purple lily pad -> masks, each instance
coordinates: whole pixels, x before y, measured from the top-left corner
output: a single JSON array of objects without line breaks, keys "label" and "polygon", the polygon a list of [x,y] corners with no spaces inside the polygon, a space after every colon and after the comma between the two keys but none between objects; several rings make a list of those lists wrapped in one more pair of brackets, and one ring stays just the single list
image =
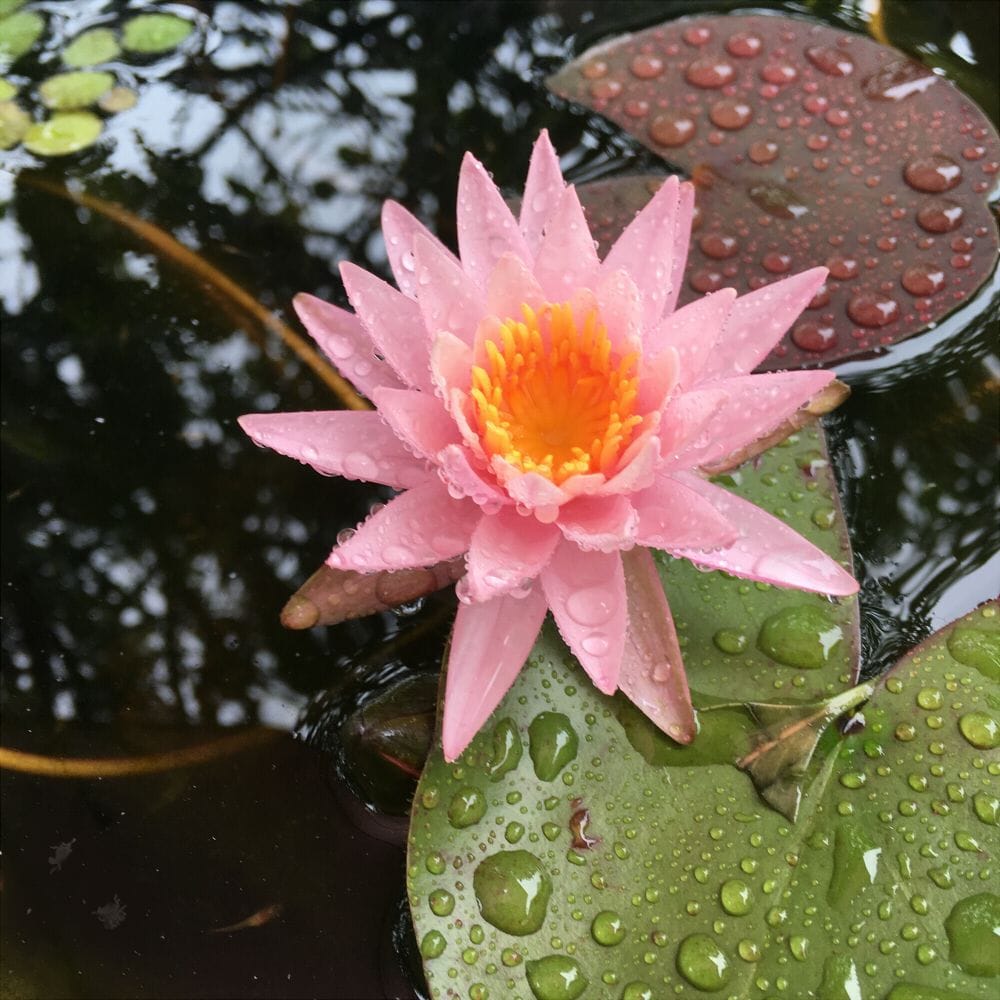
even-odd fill
[{"label": "purple lily pad", "polygon": [[[1000,137],[979,108],[948,81],[897,51],[861,36],[806,21],[763,15],[681,19],[605,43],[585,53],[547,81],[551,90],[603,114],[695,180],[699,213],[681,303],[726,285],[744,292],[820,263],[830,268],[830,278],[799,321],[761,367],[767,369],[820,365],[876,350],[921,331],[953,310],[982,284],[994,266],[998,246],[997,227],[986,200],[1000,170]],[[615,195],[608,189],[597,194],[600,205],[611,206]]]}]

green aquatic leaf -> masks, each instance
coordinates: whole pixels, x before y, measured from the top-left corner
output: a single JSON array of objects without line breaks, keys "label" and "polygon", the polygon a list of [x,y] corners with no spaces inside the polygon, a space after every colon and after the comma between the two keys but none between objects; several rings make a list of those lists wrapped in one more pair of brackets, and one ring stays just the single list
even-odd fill
[{"label": "green aquatic leaf", "polygon": [[69,111],[54,113],[50,119],[31,125],[27,130],[23,138],[24,145],[30,152],[43,156],[57,156],[75,153],[93,144],[101,134],[103,127],[101,120],[95,115],[86,111]]},{"label": "green aquatic leaf", "polygon": [[114,76],[109,72],[86,71],[73,71],[55,75],[42,82],[38,88],[43,103],[49,108],[55,110],[72,110],[84,108],[94,103],[114,86]]},{"label": "green aquatic leaf", "polygon": [[23,6],[26,0],[0,0],[0,18],[5,18]]},{"label": "green aquatic leaf", "polygon": [[[990,892],[1000,810],[1000,762],[996,758],[1000,688],[949,650],[949,636],[959,634],[964,661],[982,657],[1000,637],[998,605],[988,605],[913,651],[881,682],[850,689],[855,601],[834,608],[846,636],[819,668],[789,668],[754,650],[761,624],[803,595],[751,586],[742,640],[713,641],[736,604],[713,598],[712,589],[742,585],[715,573],[701,590],[670,561],[665,569],[672,607],[690,590],[683,634],[701,730],[691,747],[675,745],[620,696],[600,696],[549,625],[543,631],[532,657],[486,727],[458,762],[449,765],[433,750],[414,799],[408,851],[408,895],[432,996],[494,996],[541,1000],[560,997],[754,996],[900,998],[993,996],[992,964],[982,953],[999,900]],[[800,771],[801,806],[794,824],[764,802],[745,759],[756,751],[774,785]],[[735,488],[759,502],[764,478],[817,444],[800,440],[740,470]],[[791,523],[812,520],[798,505],[819,503],[818,488],[787,511]],[[853,716],[849,736],[833,720],[845,712]],[[968,653],[968,634],[976,633],[979,653]],[[573,747],[556,761],[549,747]],[[497,774],[497,752],[512,763]],[[843,526],[829,530],[832,549]]]},{"label": "green aquatic leaf", "polygon": [[0,19],[0,67],[9,65],[29,51],[43,32],[45,25],[42,15],[34,11],[18,11]]},{"label": "green aquatic leaf", "polygon": [[138,94],[130,88],[122,86],[115,86],[101,96],[97,102],[100,109],[110,114],[118,113],[134,107],[138,100]]},{"label": "green aquatic leaf", "polygon": [[31,118],[19,105],[12,101],[2,100],[0,104],[0,150],[10,149],[19,143],[31,124]]},{"label": "green aquatic leaf", "polygon": [[6,101],[15,96],[18,90],[17,86],[6,79],[0,78],[0,101]]},{"label": "green aquatic leaf", "polygon": [[118,56],[121,50],[114,32],[107,28],[94,28],[79,35],[62,51],[62,60],[65,65],[76,68],[88,67],[109,61]]},{"label": "green aquatic leaf", "polygon": [[194,26],[191,22],[171,14],[141,14],[125,23],[122,34],[122,45],[127,51],[143,54],[157,54],[169,51],[185,40],[194,31]]}]

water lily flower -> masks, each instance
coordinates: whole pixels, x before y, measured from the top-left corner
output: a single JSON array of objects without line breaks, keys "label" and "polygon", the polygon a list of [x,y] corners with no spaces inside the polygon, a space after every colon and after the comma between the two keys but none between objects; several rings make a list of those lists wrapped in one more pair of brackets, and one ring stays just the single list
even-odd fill
[{"label": "water lily flower", "polygon": [[548,610],[573,653],[602,693],[621,689],[667,733],[686,742],[696,731],[676,641],[651,641],[651,618],[674,628],[647,546],[741,577],[833,595],[853,594],[858,585],[843,568],[776,518],[708,481],[699,471],[766,435],[833,379],[824,370],[750,374],[822,285],[827,271],[818,267],[739,297],[724,289],[675,311],[689,241],[695,192],[690,184],[668,179],[600,261],[575,189],[564,182],[555,152],[544,132],[534,146],[519,215],[516,219],[482,165],[467,153],[461,168],[457,201],[458,257],[401,206],[388,201],[381,215],[385,244],[398,289],[348,262],[340,270],[354,314],[304,294],[294,300],[301,320],[343,375],[375,403],[376,411],[257,414],[239,420],[252,439],[328,474],[381,483],[401,492],[334,549],[327,561],[331,567],[368,572],[427,566],[464,554],[466,562],[448,661],[442,739],[446,760],[458,757],[497,705],[528,656]]}]

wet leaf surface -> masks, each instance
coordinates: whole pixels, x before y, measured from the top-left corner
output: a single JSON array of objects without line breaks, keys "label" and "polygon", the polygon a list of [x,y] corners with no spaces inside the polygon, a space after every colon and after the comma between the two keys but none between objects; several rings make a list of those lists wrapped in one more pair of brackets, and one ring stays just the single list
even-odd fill
[{"label": "wet leaf surface", "polygon": [[[963,663],[948,652],[951,627],[912,651],[876,688],[847,737],[833,726],[820,735],[798,821],[794,824],[762,802],[750,778],[732,764],[742,746],[787,727],[790,709],[733,707],[702,712],[704,730],[692,746],[650,755],[650,728],[633,712],[623,730],[616,701],[599,696],[549,632],[493,718],[527,745],[519,764],[494,785],[487,776],[493,735],[487,730],[454,766],[433,754],[415,799],[408,863],[410,902],[433,997],[497,994],[513,998],[703,996],[881,997],[993,996],[996,950],[988,942],[1000,900],[993,892],[1000,782],[1000,690],[967,661],[1000,647],[999,607],[994,603],[967,616],[957,627],[984,635]],[[541,719],[551,719],[576,738],[576,752],[543,774],[534,753]],[[588,843],[574,842],[574,818],[587,811]]]},{"label": "wet leaf surface", "polygon": [[[927,328],[970,296],[991,272],[996,262],[997,228],[986,201],[1000,167],[1000,139],[980,109],[944,78],[893,49],[825,25],[777,16],[732,16],[683,19],[607,42],[583,54],[547,82],[557,94],[596,109],[696,181],[700,213],[681,302],[726,285],[745,291],[816,264],[828,265],[832,276],[809,309],[764,364],[769,369],[828,363],[883,347]],[[618,196],[611,181],[600,196],[611,212],[634,197],[635,181]]]},{"label": "wet leaf surface", "polygon": [[122,35],[122,46],[130,52],[149,55],[167,52],[179,45],[194,31],[192,22],[171,14],[142,14],[131,19],[124,24]]},{"label": "wet leaf surface", "polygon": [[86,107],[94,103],[109,91],[115,82],[112,73],[89,71],[75,71],[56,75],[42,82],[37,89],[45,106],[54,110],[72,110]]},{"label": "wet leaf surface", "polygon": [[16,11],[6,16],[0,16],[0,67],[8,66],[30,50],[45,29],[45,21],[41,14],[35,11]]},{"label": "wet leaf surface", "polygon": [[62,60],[65,65],[76,68],[83,68],[110,61],[116,57],[121,51],[114,32],[108,28],[95,28],[84,32],[75,38],[62,52]]},{"label": "wet leaf surface", "polygon": [[78,152],[94,144],[100,136],[104,126],[97,116],[88,111],[66,111],[55,113],[47,120],[30,125],[23,134],[22,142],[27,150],[42,156],[63,156]]}]

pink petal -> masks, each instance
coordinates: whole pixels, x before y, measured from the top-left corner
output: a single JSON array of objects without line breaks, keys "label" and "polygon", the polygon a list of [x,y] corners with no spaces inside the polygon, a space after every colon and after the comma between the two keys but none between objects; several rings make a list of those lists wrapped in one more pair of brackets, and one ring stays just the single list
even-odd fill
[{"label": "pink petal", "polygon": [[739,529],[733,524],[702,495],[674,477],[660,476],[653,486],[631,498],[638,515],[637,541],[642,545],[655,547],[672,552],[679,548],[715,549],[731,545],[740,535]]},{"label": "pink petal", "polygon": [[503,254],[511,253],[528,263],[531,256],[517,223],[500,193],[482,164],[469,153],[465,153],[460,171],[457,199],[457,227],[459,250],[463,268],[480,287],[485,289],[489,277],[496,263]]},{"label": "pink petal", "polygon": [[414,240],[417,265],[417,300],[427,330],[432,338],[448,331],[471,346],[477,328],[485,313],[485,295],[465,272],[453,256],[437,243],[418,234]]},{"label": "pink petal", "polygon": [[549,561],[560,538],[559,531],[555,526],[541,524],[533,518],[520,516],[508,506],[496,515],[483,518],[474,531],[467,559],[467,574],[460,584],[460,596],[466,595],[474,602],[489,600],[525,586],[526,581],[534,580]]},{"label": "pink petal", "polygon": [[552,146],[547,131],[543,130],[534,144],[525,185],[520,212],[520,226],[530,253],[536,254],[541,244],[543,231],[547,219],[555,212],[566,186],[563,179],[558,158]]},{"label": "pink petal", "polygon": [[530,652],[545,616],[546,604],[540,588],[536,587],[523,599],[504,596],[482,604],[460,605],[453,630],[448,661],[442,729],[442,743],[445,760],[451,762],[457,759],[489,717],[513,683]]},{"label": "pink petal", "polygon": [[406,384],[428,391],[433,389],[429,366],[429,352],[430,342],[417,304],[387,283],[349,262],[343,262],[340,267],[341,276],[351,303],[368,332],[378,351]]},{"label": "pink petal", "polygon": [[673,312],[681,289],[687,260],[693,223],[695,204],[695,187],[693,183],[687,181],[680,183],[678,207],[673,236],[673,254],[671,262],[671,275],[670,284],[665,298],[662,315]]},{"label": "pink petal", "polygon": [[541,574],[542,588],[562,636],[600,691],[612,694],[617,687],[628,620],[623,570],[620,553],[586,552],[564,540],[557,549],[549,565]]},{"label": "pink petal", "polygon": [[680,364],[679,373],[679,383],[682,388],[690,388],[696,384],[700,373],[708,361],[724,327],[736,297],[735,289],[728,288],[704,296],[667,315],[649,335],[646,344],[647,353],[657,353],[671,346],[677,351]]},{"label": "pink petal", "polygon": [[792,323],[806,307],[827,276],[827,269],[816,267],[764,287],[736,299],[724,330],[712,355],[701,374],[703,379],[720,378],[752,371],[763,359]]},{"label": "pink petal", "polygon": [[581,496],[569,502],[560,510],[558,524],[565,538],[582,549],[608,552],[628,548],[635,540],[638,517],[628,500],[621,496],[597,497]]},{"label": "pink petal", "polygon": [[569,186],[561,196],[558,207],[547,220],[546,229],[536,259],[534,273],[549,301],[566,301],[575,289],[589,287],[597,274],[599,263],[593,239],[575,189]]},{"label": "pink petal", "polygon": [[674,456],[689,448],[706,446],[710,441],[710,436],[705,428],[725,403],[728,397],[725,391],[712,385],[707,387],[676,395],[670,400],[662,413],[659,430],[661,445],[660,452],[663,459],[663,467],[668,468],[678,464]]},{"label": "pink petal", "polygon": [[472,463],[468,449],[458,445],[451,445],[441,450],[437,457],[439,475],[448,487],[449,493],[470,499],[487,513],[496,513],[501,507],[510,505],[511,501],[507,494],[500,490],[487,474],[478,470]]},{"label": "pink petal", "polygon": [[359,392],[370,398],[374,389],[383,386],[400,387],[402,384],[389,365],[375,357],[371,340],[360,320],[354,314],[306,293],[298,293],[293,300],[293,305],[303,325],[341,374],[351,382]]},{"label": "pink petal", "polygon": [[601,319],[606,328],[612,344],[621,355],[638,348],[642,344],[643,312],[642,299],[638,289],[628,274],[621,270],[603,273],[594,292]]},{"label": "pink petal", "polygon": [[604,496],[616,494],[630,494],[648,487],[653,483],[655,472],[660,460],[660,441],[656,434],[651,433],[633,443],[626,452],[619,471],[594,491],[597,495]]},{"label": "pink petal", "polygon": [[430,231],[406,209],[394,201],[386,201],[383,206],[381,220],[387,255],[396,281],[403,294],[412,299],[417,299],[418,285],[416,265],[415,238],[419,235],[437,244],[441,252],[451,257],[458,266],[458,261]]},{"label": "pink petal", "polygon": [[437,392],[446,400],[454,386],[466,393],[471,385],[471,369],[473,362],[473,352],[468,344],[452,334],[445,332],[439,334],[434,338],[431,349],[431,374]]},{"label": "pink petal", "polygon": [[483,513],[469,500],[452,500],[440,480],[432,479],[399,495],[360,525],[353,535],[330,554],[326,563],[336,569],[350,569],[362,572],[399,569],[430,565],[467,552],[473,529]]},{"label": "pink petal", "polygon": [[661,414],[677,386],[680,367],[677,352],[672,348],[667,348],[655,357],[646,357],[641,362],[639,390],[636,402],[636,412],[643,414]]},{"label": "pink petal", "polygon": [[413,390],[383,389],[375,390],[374,401],[380,414],[391,428],[393,433],[414,452],[423,458],[432,459],[446,446],[460,442],[460,436],[454,422],[446,412],[442,403],[436,396]]},{"label": "pink petal", "polygon": [[429,473],[425,462],[411,454],[376,412],[321,411],[317,412],[255,414],[240,417],[238,423],[256,444],[273,449],[308,465],[325,475],[339,475],[351,479],[380,483],[398,489],[407,489],[427,480]]},{"label": "pink petal", "polygon": [[660,319],[670,293],[675,255],[675,234],[680,209],[679,182],[675,175],[664,182],[650,201],[629,224],[610,250],[602,266],[603,273],[619,270],[625,270],[635,283],[642,298],[642,315],[644,326],[650,327]]},{"label": "pink petal", "polygon": [[538,311],[545,302],[544,296],[534,276],[521,259],[511,254],[503,254],[489,278],[487,296],[487,309],[489,314],[502,320],[510,318],[521,320],[523,316],[521,306],[525,304]]},{"label": "pink petal", "polygon": [[765,435],[833,380],[835,373],[824,371],[801,371],[738,376],[714,382],[707,388],[725,393],[722,403],[705,424],[703,436],[670,457],[670,467],[697,467],[725,458],[737,449]]},{"label": "pink petal", "polygon": [[526,473],[495,454],[489,463],[497,478],[514,501],[530,509],[541,508],[556,508],[568,500],[568,495],[558,486],[545,476],[535,472]]},{"label": "pink petal", "polygon": [[679,548],[672,554],[686,558],[698,564],[722,570],[744,578],[831,595],[845,596],[857,593],[858,583],[840,565],[785,524],[754,505],[693,475],[681,473],[676,477],[708,500],[721,514],[740,527],[742,535],[732,546],[714,553],[693,548]]},{"label": "pink petal", "polygon": [[678,742],[689,743],[696,735],[696,722],[675,627],[652,554],[645,548],[636,548],[623,554],[629,623],[623,655],[619,685],[624,694],[661,730]]}]

